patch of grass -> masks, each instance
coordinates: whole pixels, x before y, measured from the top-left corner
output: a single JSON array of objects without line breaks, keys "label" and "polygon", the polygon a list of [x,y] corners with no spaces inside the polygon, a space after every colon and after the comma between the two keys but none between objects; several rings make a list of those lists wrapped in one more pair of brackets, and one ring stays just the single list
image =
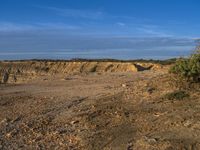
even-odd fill
[{"label": "patch of grass", "polygon": [[184,98],[188,98],[190,96],[187,92],[179,90],[180,91],[176,91],[169,93],[167,93],[164,97],[165,99],[172,100],[183,100]]}]

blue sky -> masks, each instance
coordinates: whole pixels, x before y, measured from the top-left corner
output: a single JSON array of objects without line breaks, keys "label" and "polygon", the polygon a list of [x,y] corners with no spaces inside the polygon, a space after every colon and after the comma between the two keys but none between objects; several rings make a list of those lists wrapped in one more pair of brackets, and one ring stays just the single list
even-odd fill
[{"label": "blue sky", "polygon": [[180,56],[188,55],[194,47],[194,40],[198,38],[200,33],[199,27],[200,25],[200,12],[199,14],[200,1],[196,0],[107,0],[42,0],[0,0],[0,59],[48,58],[57,59],[68,59],[76,57],[87,58],[109,58],[126,59],[147,58],[162,59]]}]

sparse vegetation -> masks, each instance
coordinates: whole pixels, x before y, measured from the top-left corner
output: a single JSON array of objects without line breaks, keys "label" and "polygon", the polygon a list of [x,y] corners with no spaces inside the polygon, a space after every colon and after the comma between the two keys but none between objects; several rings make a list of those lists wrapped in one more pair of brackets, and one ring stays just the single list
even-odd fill
[{"label": "sparse vegetation", "polygon": [[[175,58],[163,60],[158,60],[148,59],[150,60],[143,59],[127,60],[110,59],[87,59],[77,58],[73,58],[75,59],[66,60],[68,59],[64,60],[60,60],[62,59],[57,60],[53,59],[55,60],[49,59],[31,59],[28,61],[32,61],[33,65],[34,64],[38,62],[121,62],[134,63],[138,62],[143,63],[151,63],[165,65],[170,65],[175,63],[177,59]],[[25,62],[28,60],[3,60],[5,61],[0,61],[0,63],[3,62]]]},{"label": "sparse vegetation", "polygon": [[170,93],[167,93],[164,97],[165,99],[172,100],[183,100],[184,98],[188,98],[189,96],[189,94],[187,92],[180,90],[176,91]]}]

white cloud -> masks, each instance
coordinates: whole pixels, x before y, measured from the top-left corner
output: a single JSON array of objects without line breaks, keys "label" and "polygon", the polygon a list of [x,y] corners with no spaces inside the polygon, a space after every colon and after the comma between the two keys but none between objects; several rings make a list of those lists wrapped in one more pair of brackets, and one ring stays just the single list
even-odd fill
[{"label": "white cloud", "polygon": [[137,27],[137,29],[141,34],[146,35],[154,36],[158,37],[156,36],[161,37],[172,37],[173,35],[161,29],[158,29],[160,28],[154,25],[148,25],[150,26],[145,25],[142,25],[141,27]]},{"label": "white cloud", "polygon": [[0,31],[7,32],[13,32],[18,31],[18,32],[22,31],[26,31],[43,30],[52,30],[50,29],[57,30],[61,29],[64,30],[77,30],[82,28],[80,26],[70,25],[62,23],[45,23],[39,22],[41,23],[26,24],[22,24],[7,22],[0,22]]},{"label": "white cloud", "polygon": [[98,19],[103,17],[104,15],[105,14],[101,11],[93,11],[89,10],[75,9],[71,9],[67,8],[63,9],[64,8],[50,7],[43,7],[39,6],[37,7],[53,11],[57,13],[59,15],[67,17],[81,18],[94,19]]},{"label": "white cloud", "polygon": [[22,24],[24,25],[12,23],[6,22],[0,22],[0,31],[6,31],[4,32],[11,31],[20,31],[31,30],[36,29],[36,27],[32,25],[28,25]]}]

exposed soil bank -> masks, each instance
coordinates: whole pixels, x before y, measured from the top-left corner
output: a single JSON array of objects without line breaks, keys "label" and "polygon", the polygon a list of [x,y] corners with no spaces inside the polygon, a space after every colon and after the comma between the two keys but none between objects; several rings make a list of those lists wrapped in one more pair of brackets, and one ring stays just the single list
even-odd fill
[{"label": "exposed soil bank", "polygon": [[[40,75],[45,75],[66,74],[77,74],[98,73],[119,72],[134,72],[148,70],[154,70],[162,68],[162,65],[150,63],[142,63],[120,62],[101,62],[95,61],[91,62],[83,61],[78,62],[76,61],[27,61],[9,61],[7,62],[0,62],[0,78],[3,83],[8,82],[12,83],[13,82],[23,82],[23,80],[31,79]],[[5,79],[6,77],[7,81]],[[8,80],[7,78],[8,75]]]}]

